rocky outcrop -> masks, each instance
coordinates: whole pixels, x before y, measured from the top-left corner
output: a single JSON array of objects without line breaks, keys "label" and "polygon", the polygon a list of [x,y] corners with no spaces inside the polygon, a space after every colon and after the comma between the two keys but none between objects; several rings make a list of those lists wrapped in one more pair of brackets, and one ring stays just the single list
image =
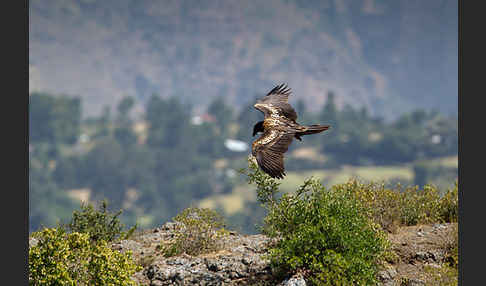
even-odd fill
[{"label": "rocky outcrop", "polygon": [[[159,247],[161,243],[168,241],[173,237],[173,223],[168,223],[158,228],[138,234],[133,238],[114,243],[112,248],[122,251],[131,250],[136,261],[145,267],[133,277],[143,285],[157,286],[166,285],[261,285],[302,286],[309,285],[302,276],[298,274],[292,277],[288,277],[282,281],[275,281],[269,262],[264,255],[271,240],[263,235],[243,235],[231,232],[223,241],[223,248],[217,252],[196,256],[192,256],[184,254],[172,257],[164,257]],[[425,285],[426,278],[423,274],[425,266],[438,267],[444,258],[444,243],[453,224],[436,224],[417,226],[403,227],[393,234],[388,235],[393,245],[393,249],[397,256],[395,260],[387,262],[378,275],[381,285]]]},{"label": "rocky outcrop", "polygon": [[448,224],[418,225],[399,228],[397,232],[389,235],[393,250],[397,255],[397,260],[385,265],[386,269],[380,272],[379,277],[384,285],[405,285],[409,286],[416,285],[431,285],[426,282],[430,277],[425,268],[440,268],[442,263],[446,261],[447,247],[453,239],[452,232],[457,231],[457,224]]},{"label": "rocky outcrop", "polygon": [[113,248],[122,251],[131,250],[136,260],[144,266],[143,270],[135,275],[135,279],[145,285],[257,285],[262,282],[271,280],[272,274],[268,261],[262,256],[266,251],[269,238],[262,235],[240,235],[232,232],[222,241],[223,247],[221,251],[193,257],[185,254],[172,257],[164,257],[158,246],[172,238],[173,223],[167,223],[161,227],[137,236],[131,240],[124,240],[113,244]]}]

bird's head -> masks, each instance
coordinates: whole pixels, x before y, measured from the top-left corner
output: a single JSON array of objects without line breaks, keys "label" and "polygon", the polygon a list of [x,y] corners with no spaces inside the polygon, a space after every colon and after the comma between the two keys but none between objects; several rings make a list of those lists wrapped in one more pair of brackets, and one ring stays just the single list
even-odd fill
[{"label": "bird's head", "polygon": [[251,136],[255,136],[258,132],[262,132],[264,131],[263,122],[264,121],[261,121],[257,122],[254,126],[253,131],[253,135]]},{"label": "bird's head", "polygon": [[254,105],[255,108],[259,110],[261,110],[262,104],[263,103],[262,100],[257,100],[255,104]]}]

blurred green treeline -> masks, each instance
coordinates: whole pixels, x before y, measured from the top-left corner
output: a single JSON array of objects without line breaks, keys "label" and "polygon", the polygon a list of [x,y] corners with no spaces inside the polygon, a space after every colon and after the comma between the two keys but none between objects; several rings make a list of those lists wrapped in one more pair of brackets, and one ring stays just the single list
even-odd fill
[{"label": "blurred green treeline", "polygon": [[[194,107],[174,97],[169,98],[153,95],[135,116],[135,99],[126,95],[112,112],[107,106],[99,117],[82,118],[82,102],[80,98],[53,95],[44,93],[31,93],[29,97],[29,213],[30,231],[55,224],[57,220],[69,218],[73,210],[79,206],[79,201],[73,198],[73,194],[86,194],[91,202],[107,199],[113,209],[125,209],[121,218],[127,226],[137,224],[143,227],[160,225],[184,209],[215,193],[229,193],[237,183],[242,181],[234,172],[246,166],[249,149],[241,152],[233,151],[225,145],[227,139],[241,140],[251,146],[253,125],[264,116],[252,107],[254,97],[240,110],[228,105],[222,97],[214,98],[203,115],[196,117],[193,111]],[[457,167],[437,166],[430,163],[432,159],[458,155],[458,117],[444,115],[434,111],[417,110],[400,116],[396,121],[388,122],[370,114],[366,108],[356,109],[349,105],[339,109],[335,103],[335,96],[331,91],[319,112],[309,112],[301,99],[294,104],[299,115],[298,122],[302,124],[329,124],[333,127],[321,135],[304,137],[302,142],[293,142],[288,153],[300,147],[309,147],[324,155],[326,160],[311,160],[289,156],[286,160],[287,171],[297,171],[336,168],[343,165],[363,166],[413,164],[415,182],[408,182],[421,186],[440,177],[457,179]],[[239,217],[239,224],[246,219]]]}]

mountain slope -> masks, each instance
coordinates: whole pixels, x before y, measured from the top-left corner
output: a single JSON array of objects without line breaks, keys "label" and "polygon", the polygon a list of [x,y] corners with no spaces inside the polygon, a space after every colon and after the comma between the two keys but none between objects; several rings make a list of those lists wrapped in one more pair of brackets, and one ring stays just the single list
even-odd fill
[{"label": "mountain slope", "polygon": [[31,91],[38,90],[82,96],[85,115],[98,114],[104,105],[114,105],[124,95],[134,95],[143,103],[153,92],[164,96],[177,95],[200,110],[215,96],[224,95],[229,102],[241,106],[278,83],[287,82],[296,95],[293,99],[303,98],[314,110],[324,103],[326,94],[330,89],[338,95],[337,103],[368,107],[377,114],[389,117],[416,107],[435,108],[448,112],[457,111],[457,4],[453,1],[353,1],[344,0],[328,1],[236,1],[135,1],[131,0],[109,1],[33,1],[29,1],[29,87]]}]

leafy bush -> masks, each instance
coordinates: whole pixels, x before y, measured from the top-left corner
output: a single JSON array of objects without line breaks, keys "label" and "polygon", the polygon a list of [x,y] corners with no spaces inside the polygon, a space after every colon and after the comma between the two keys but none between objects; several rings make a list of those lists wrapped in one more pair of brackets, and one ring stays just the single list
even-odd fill
[{"label": "leafy bush", "polygon": [[175,236],[173,241],[160,247],[165,256],[172,256],[184,253],[191,255],[197,255],[217,250],[221,247],[220,239],[227,234],[227,231],[223,228],[224,224],[223,218],[216,212],[210,209],[204,208],[187,208],[177,215],[174,219],[176,223],[174,232]]},{"label": "leafy bush", "polygon": [[346,187],[352,190],[356,196],[366,207],[370,218],[377,223],[385,230],[391,232],[395,232],[401,223],[402,208],[400,202],[401,197],[400,192],[387,188],[385,188],[385,184],[370,183],[366,184],[360,183],[355,180],[351,180],[346,185]]},{"label": "leafy bush", "polygon": [[75,232],[68,234],[61,228],[46,228],[38,232],[34,232],[32,236],[38,239],[38,244],[29,248],[29,285],[136,285],[130,278],[135,272],[141,270],[132,260],[130,250],[123,254],[111,249],[105,240],[98,240],[96,243],[90,240],[89,234]]},{"label": "leafy bush", "polygon": [[373,182],[364,184],[354,180],[350,180],[346,185],[354,192],[357,197],[366,207],[368,211],[368,216],[381,226],[385,230],[393,232],[401,225],[415,225],[420,223],[453,222],[457,221],[458,213],[458,195],[457,182],[454,189],[448,191],[441,197],[437,188],[432,185],[425,185],[421,191],[417,186],[406,188],[403,192],[399,184],[396,189],[385,188],[385,183],[379,184]]},{"label": "leafy bush", "polygon": [[423,190],[419,190],[417,186],[405,190],[401,196],[402,216],[402,223],[406,225],[415,225],[421,223],[431,223],[440,221],[439,208],[440,195],[438,189],[430,185],[425,185]]},{"label": "leafy bush", "polygon": [[74,211],[70,223],[61,227],[74,232],[85,233],[89,234],[90,239],[94,241],[103,240],[108,241],[112,241],[119,238],[122,239],[126,239],[130,237],[136,229],[136,225],[131,228],[127,231],[123,231],[124,226],[120,221],[118,217],[122,212],[122,210],[114,214],[107,211],[108,204],[106,200],[101,202],[99,210],[94,209],[93,205],[83,203],[81,206],[82,211]]},{"label": "leafy bush", "polygon": [[458,185],[457,180],[453,189],[449,189],[440,200],[439,205],[440,211],[440,215],[441,219],[445,222],[457,222],[458,220]]},{"label": "leafy bush", "polygon": [[348,184],[338,185],[329,190],[322,186],[320,182],[312,178],[305,181],[296,194],[284,194],[278,198],[278,183],[258,169],[254,161],[249,160],[250,171],[247,173],[250,183],[256,183],[259,201],[267,208],[268,214],[264,220],[264,230],[266,234],[277,239],[276,243],[269,248],[269,256],[273,267],[281,274],[289,274],[297,272],[303,272],[310,282],[319,285],[367,285],[376,284],[376,274],[381,260],[387,251],[389,244],[383,231],[368,218],[366,208],[356,196],[352,187]]}]

